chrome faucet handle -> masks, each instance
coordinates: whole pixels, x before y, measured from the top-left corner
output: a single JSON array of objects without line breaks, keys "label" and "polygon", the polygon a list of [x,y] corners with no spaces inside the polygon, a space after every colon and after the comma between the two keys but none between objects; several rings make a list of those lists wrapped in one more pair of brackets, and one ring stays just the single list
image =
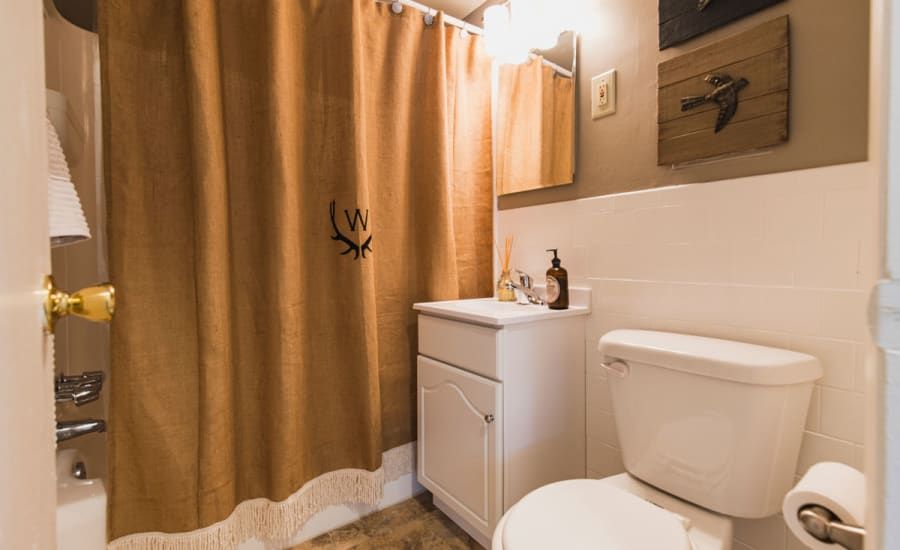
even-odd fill
[{"label": "chrome faucet handle", "polygon": [[519,275],[520,283],[517,283],[510,281],[510,285],[516,290],[519,304],[526,305],[530,304],[537,305],[545,305],[544,301],[533,288],[532,283],[532,278],[526,273],[517,269],[515,270]]},{"label": "chrome faucet handle", "polygon": [[89,387],[72,390],[57,391],[55,395],[55,403],[73,402],[77,406],[81,406],[99,399],[100,389],[99,387]]},{"label": "chrome faucet handle", "polygon": [[83,386],[92,385],[102,385],[105,378],[103,371],[89,371],[78,375],[59,375],[55,381],[55,386],[58,388],[62,388]]},{"label": "chrome faucet handle", "polygon": [[527,289],[532,289],[533,287],[532,277],[523,271],[516,269],[516,271],[519,275],[521,286]]},{"label": "chrome faucet handle", "polygon": [[55,400],[57,403],[69,401],[73,401],[77,407],[97,400],[102,389],[104,378],[104,373],[99,371],[92,371],[73,376],[61,375],[56,378],[54,386],[55,388]]},{"label": "chrome faucet handle", "polygon": [[102,371],[87,371],[78,375],[60,375],[56,378],[58,383],[89,383],[93,382],[102,383],[106,377]]},{"label": "chrome faucet handle", "polygon": [[72,400],[76,406],[81,406],[99,399],[101,388],[100,386],[92,386],[86,387],[80,389],[73,394]]}]

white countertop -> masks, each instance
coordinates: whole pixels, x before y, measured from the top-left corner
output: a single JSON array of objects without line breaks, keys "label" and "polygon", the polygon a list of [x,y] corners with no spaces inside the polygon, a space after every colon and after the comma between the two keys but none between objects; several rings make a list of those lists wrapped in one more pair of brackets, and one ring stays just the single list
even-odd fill
[{"label": "white countertop", "polygon": [[450,319],[495,327],[534,322],[559,318],[586,315],[590,314],[590,289],[570,288],[570,308],[563,310],[551,310],[547,306],[529,305],[521,305],[514,302],[500,302],[492,298],[416,303],[413,308],[425,314]]}]

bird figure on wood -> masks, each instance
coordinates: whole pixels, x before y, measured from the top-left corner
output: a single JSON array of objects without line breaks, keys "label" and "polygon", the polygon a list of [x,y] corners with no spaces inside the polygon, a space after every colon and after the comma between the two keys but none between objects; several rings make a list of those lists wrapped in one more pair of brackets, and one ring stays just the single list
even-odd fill
[{"label": "bird figure on wood", "polygon": [[714,87],[713,91],[703,96],[689,96],[681,99],[681,110],[684,112],[707,103],[716,103],[719,108],[715,129],[716,134],[721,131],[735,115],[738,105],[738,92],[748,85],[749,81],[744,78],[736,80],[726,74],[709,74],[703,79]]},{"label": "bird figure on wood", "polygon": [[705,10],[707,7],[712,1],[713,0],[698,0],[697,9],[698,12]]}]

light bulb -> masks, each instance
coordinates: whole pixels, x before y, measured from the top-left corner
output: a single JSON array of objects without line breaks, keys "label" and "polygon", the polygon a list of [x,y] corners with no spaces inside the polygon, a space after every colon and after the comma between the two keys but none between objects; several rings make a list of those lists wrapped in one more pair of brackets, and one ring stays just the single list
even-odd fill
[{"label": "light bulb", "polygon": [[511,25],[515,34],[526,49],[549,49],[556,45],[560,31],[557,27],[558,14],[553,2],[541,0],[510,0],[511,14]]},{"label": "light bulb", "polygon": [[492,57],[502,63],[513,64],[520,64],[528,59],[528,48],[514,31],[511,26],[510,11],[506,6],[496,5],[488,8],[484,15],[484,34],[486,51]]},{"label": "light bulb", "polygon": [[484,12],[484,33],[486,50],[490,56],[504,63],[521,63],[527,61],[531,49],[544,50],[553,48],[558,44],[559,36],[567,30],[576,30],[577,18],[582,11],[583,0],[510,0],[504,5],[493,5]]},{"label": "light bulb", "polygon": [[505,6],[495,5],[486,9],[484,13],[484,31],[485,47],[487,52],[491,57],[498,58],[503,56],[506,48],[506,44],[510,39],[510,27],[509,12]]}]

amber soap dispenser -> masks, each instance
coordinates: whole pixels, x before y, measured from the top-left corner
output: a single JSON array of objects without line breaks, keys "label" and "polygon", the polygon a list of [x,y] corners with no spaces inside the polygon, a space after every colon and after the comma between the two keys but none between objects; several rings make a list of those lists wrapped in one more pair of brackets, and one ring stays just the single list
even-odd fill
[{"label": "amber soap dispenser", "polygon": [[569,305],[568,278],[567,270],[561,267],[561,261],[557,256],[558,249],[548,249],[547,252],[553,252],[552,267],[546,272],[546,301],[549,308],[558,310],[563,309],[568,309]]}]

